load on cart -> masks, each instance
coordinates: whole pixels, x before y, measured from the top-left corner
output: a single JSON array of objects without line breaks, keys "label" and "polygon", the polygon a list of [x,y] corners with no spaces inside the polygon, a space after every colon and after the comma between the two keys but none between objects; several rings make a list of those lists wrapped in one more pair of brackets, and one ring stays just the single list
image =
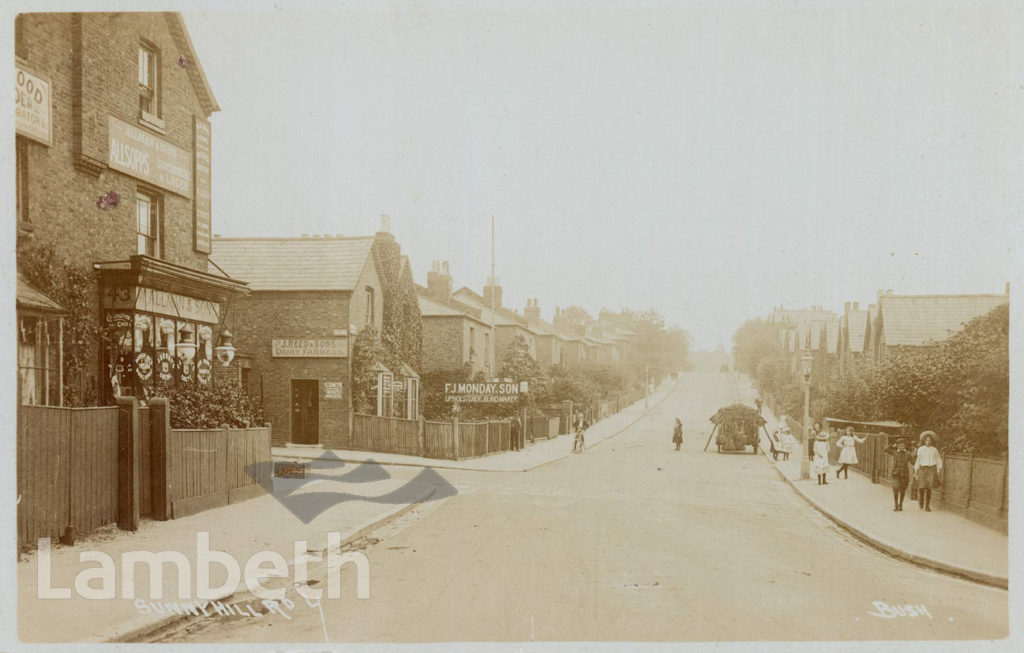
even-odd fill
[{"label": "load on cart", "polygon": [[741,404],[733,404],[719,409],[710,419],[714,426],[705,446],[705,452],[713,437],[715,441],[718,452],[744,452],[747,446],[753,447],[753,453],[757,453],[759,443],[760,431],[764,430],[767,436],[766,421],[754,408]]}]

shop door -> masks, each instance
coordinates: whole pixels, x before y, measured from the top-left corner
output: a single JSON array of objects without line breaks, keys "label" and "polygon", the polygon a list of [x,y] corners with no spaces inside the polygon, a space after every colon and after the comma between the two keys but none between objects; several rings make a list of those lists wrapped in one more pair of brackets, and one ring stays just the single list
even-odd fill
[{"label": "shop door", "polygon": [[315,380],[291,380],[291,387],[292,419],[291,424],[292,430],[290,442],[298,444],[319,444],[319,382]]}]

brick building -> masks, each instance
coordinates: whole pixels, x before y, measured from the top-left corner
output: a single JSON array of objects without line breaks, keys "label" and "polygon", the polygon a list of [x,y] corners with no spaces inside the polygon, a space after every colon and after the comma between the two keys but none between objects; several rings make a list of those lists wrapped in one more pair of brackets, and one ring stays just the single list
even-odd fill
[{"label": "brick building", "polygon": [[[20,274],[29,286],[61,282],[40,272],[35,265],[47,249],[73,269],[95,272],[100,292],[85,299],[94,305],[105,337],[89,345],[96,362],[67,382],[78,401],[110,402],[115,394],[150,395],[164,386],[186,383],[210,383],[227,299],[245,291],[244,283],[207,270],[211,228],[210,199],[211,114],[219,109],[179,13],[72,13],[20,14],[15,23],[16,87],[16,212]],[[28,334],[41,333],[38,312],[18,311],[24,339],[19,345],[21,361],[41,358]],[[22,395],[22,401],[40,401],[39,392]],[[26,366],[18,377],[22,382],[34,374]]]},{"label": "brick building", "polygon": [[537,360],[537,332],[528,326],[527,318],[507,308],[502,305],[502,289],[494,278],[483,289],[483,296],[466,287],[460,288],[453,295],[458,301],[479,311],[481,319],[489,325],[493,325],[495,342],[495,361],[497,372],[500,373],[502,359],[515,339],[520,337],[524,343],[531,358]]},{"label": "brick building", "polygon": [[471,376],[482,375],[486,378],[492,378],[496,373],[494,346],[491,336],[491,324],[484,320],[483,311],[461,301],[453,296],[453,282],[447,262],[434,261],[427,278],[427,287],[417,286],[423,331],[423,348],[422,373],[462,371],[468,366]]},{"label": "brick building", "polygon": [[[245,238],[214,238],[213,263],[230,275],[249,278],[251,293],[232,304],[232,325],[238,350],[251,358],[251,371],[242,370],[243,383],[254,394],[262,397],[265,418],[272,424],[274,445],[296,444],[319,445],[329,448],[349,447],[354,407],[352,354],[355,336],[369,326],[381,334],[385,316],[384,259],[376,248],[394,240],[390,233],[380,232],[376,236],[358,237]],[[418,374],[405,362],[394,370],[379,366],[376,376],[376,414],[413,418],[419,416]]]}]

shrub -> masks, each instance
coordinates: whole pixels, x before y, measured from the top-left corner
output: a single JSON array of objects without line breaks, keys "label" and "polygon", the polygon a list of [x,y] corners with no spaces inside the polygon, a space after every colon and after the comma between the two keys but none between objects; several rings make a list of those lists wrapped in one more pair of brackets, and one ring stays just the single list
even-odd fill
[{"label": "shrub", "polygon": [[183,385],[172,388],[167,394],[170,405],[171,428],[186,429],[242,428],[263,426],[264,422],[262,406],[259,401],[245,393],[239,386],[229,385],[212,387],[199,385]]}]

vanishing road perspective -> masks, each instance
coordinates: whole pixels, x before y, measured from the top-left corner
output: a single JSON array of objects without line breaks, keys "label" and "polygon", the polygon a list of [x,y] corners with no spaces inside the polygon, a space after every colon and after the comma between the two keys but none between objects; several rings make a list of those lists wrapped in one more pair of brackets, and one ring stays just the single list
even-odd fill
[{"label": "vanishing road perspective", "polygon": [[[423,504],[362,538],[360,545],[372,565],[371,598],[357,601],[352,564],[342,570],[342,599],[323,600],[323,606],[253,619],[199,619],[153,634],[149,641],[345,641],[350,642],[592,640],[791,640],[994,639],[1008,636],[1007,591],[927,569],[890,556],[858,540],[813,509],[781,479],[766,455],[716,453],[714,444],[703,451],[712,426],[708,419],[721,406],[737,402],[753,404],[754,391],[746,377],[731,373],[689,372],[664,382],[646,414],[640,404],[635,421],[621,432],[588,448],[526,472],[440,470],[440,475],[460,491],[453,497]],[[684,444],[677,452],[671,441],[673,418],[683,421]],[[414,477],[420,468],[390,466],[392,475]],[[889,606],[917,606],[916,611],[879,610],[879,602]]]}]

